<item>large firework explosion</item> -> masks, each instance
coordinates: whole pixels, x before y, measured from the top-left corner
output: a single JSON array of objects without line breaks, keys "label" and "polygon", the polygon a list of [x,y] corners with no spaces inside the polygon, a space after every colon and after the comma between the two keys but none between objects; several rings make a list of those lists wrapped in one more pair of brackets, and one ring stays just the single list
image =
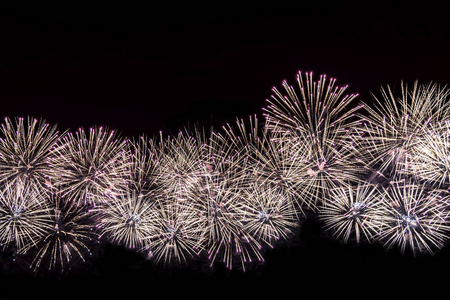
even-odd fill
[{"label": "large firework explosion", "polygon": [[185,264],[194,259],[204,259],[212,266],[220,261],[230,269],[238,266],[245,270],[249,264],[264,261],[264,251],[291,237],[304,219],[317,215],[325,230],[344,243],[380,243],[387,248],[398,247],[402,251],[411,250],[414,254],[433,253],[444,247],[449,238],[450,130],[448,90],[433,83],[421,86],[416,82],[411,89],[402,83],[400,96],[389,87],[381,89],[381,97],[365,104],[355,103],[358,94],[346,94],[348,86],[338,87],[335,79],[322,75],[315,81],[312,73],[298,72],[296,89],[283,80],[284,94],[275,87],[262,121],[255,116],[246,121],[239,120],[216,131],[199,128],[183,129],[176,134],[134,138],[121,137],[114,131],[99,126],[58,135],[57,127],[33,118],[5,119],[0,132],[0,239],[2,251],[24,256],[34,272],[46,269],[61,272],[85,261],[102,242],[118,244],[139,252],[158,264]]},{"label": "large firework explosion", "polygon": [[352,136],[354,127],[358,124],[359,119],[355,118],[355,114],[362,106],[353,103],[358,94],[345,94],[348,86],[336,87],[336,79],[332,78],[328,80],[326,75],[321,75],[318,81],[314,81],[312,72],[303,75],[300,71],[297,76],[298,92],[284,80],[283,85],[286,94],[284,96],[275,86],[272,90],[274,94],[269,101],[269,106],[264,108],[269,130],[276,134],[282,133],[282,140],[287,140],[295,145],[290,150],[289,156],[302,158],[297,160],[297,166],[303,169],[303,191],[309,205],[314,207],[322,202],[329,190],[350,181],[359,182],[361,172],[364,168],[355,153]]}]

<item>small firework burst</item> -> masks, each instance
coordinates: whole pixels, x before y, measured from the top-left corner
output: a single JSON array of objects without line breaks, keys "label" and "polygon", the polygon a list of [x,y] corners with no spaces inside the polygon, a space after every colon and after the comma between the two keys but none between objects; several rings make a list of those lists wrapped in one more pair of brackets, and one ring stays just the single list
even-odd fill
[{"label": "small firework burst", "polygon": [[388,249],[395,245],[400,247],[403,253],[408,247],[414,254],[419,253],[433,253],[443,247],[446,240],[448,240],[448,230],[450,229],[447,218],[448,216],[448,206],[446,197],[442,197],[440,191],[427,191],[427,186],[405,182],[404,184],[394,184],[390,188],[384,189],[383,198],[384,205],[386,206],[386,214],[381,221],[385,224],[379,238]]},{"label": "small firework burst", "polygon": [[0,191],[0,243],[4,248],[8,247],[17,253],[24,253],[29,247],[34,246],[37,242],[47,231],[51,225],[51,221],[49,215],[49,209],[42,192],[33,185],[20,182],[20,180],[15,180],[13,183],[5,184]]},{"label": "small firework burst", "polygon": [[241,199],[237,204],[240,208],[237,216],[244,225],[243,230],[251,235],[261,244],[265,244],[271,247],[280,239],[287,239],[293,232],[294,228],[299,226],[298,215],[293,202],[289,195],[285,193],[285,190],[278,186],[273,185],[268,182],[255,182],[250,188],[242,190]]},{"label": "small firework burst", "polygon": [[441,89],[437,84],[419,85],[416,80],[412,89],[402,82],[401,89],[401,97],[396,97],[389,86],[381,89],[382,99],[375,98],[375,106],[365,105],[367,116],[361,115],[364,120],[359,128],[363,134],[362,138],[354,139],[361,154],[375,173],[390,178],[398,174],[407,175],[415,171],[411,169],[411,162],[416,159],[417,148],[422,137],[427,135],[427,129],[431,124],[441,121],[448,113],[447,96],[449,92],[445,89]]},{"label": "small firework burst", "polygon": [[3,136],[0,139],[0,183],[8,182],[11,183],[17,180],[24,182],[29,182],[39,187],[48,186],[49,171],[47,159],[52,155],[51,149],[54,147],[59,137],[56,125],[52,127],[43,120],[28,118],[26,121],[22,118],[17,118],[14,123],[10,118],[6,118],[0,129]]},{"label": "small firework burst", "polygon": [[147,196],[141,194],[134,190],[128,190],[127,192],[116,197],[112,197],[104,204],[99,206],[95,209],[100,220],[97,226],[101,231],[101,236],[106,236],[109,241],[123,245],[129,248],[140,250],[144,249],[150,242],[150,238],[156,233],[157,214],[155,207],[154,201]]},{"label": "small firework burst", "polygon": [[159,200],[157,204],[157,215],[154,220],[155,229],[151,237],[151,243],[147,247],[149,258],[155,259],[155,262],[162,262],[167,265],[174,261],[180,264],[185,262],[190,258],[197,256],[202,251],[202,243],[205,224],[204,219],[199,218],[198,212],[193,203],[174,194],[174,196],[166,196]]},{"label": "small firework burst", "polygon": [[298,168],[302,170],[301,175],[303,179],[304,198],[309,207],[316,208],[317,202],[323,200],[328,190],[334,188],[337,184],[344,184],[349,181],[354,182],[360,182],[360,175],[364,170],[359,159],[355,154],[352,135],[356,133],[352,129],[358,122],[354,114],[363,106],[359,105],[351,107],[351,103],[359,95],[355,94],[345,94],[347,86],[341,87],[335,86],[336,80],[332,77],[329,81],[325,75],[321,75],[318,81],[313,81],[312,73],[306,73],[305,80],[300,72],[297,77],[301,99],[297,95],[294,88],[285,81],[282,83],[287,95],[283,95],[275,87],[271,90],[275,93],[269,101],[269,106],[264,109],[269,129],[275,134],[282,133],[281,138],[290,142],[290,151],[289,156],[293,157],[297,156]]},{"label": "small firework burst", "polygon": [[334,237],[346,243],[353,239],[358,245],[361,240],[372,242],[382,229],[382,224],[381,220],[385,214],[384,207],[381,202],[380,194],[376,186],[365,184],[360,184],[356,186],[342,186],[332,189],[328,195],[329,199],[324,203],[319,212],[319,217],[324,223],[325,231],[331,231]]},{"label": "small firework burst", "polygon": [[52,171],[52,181],[56,183],[64,195],[81,203],[95,204],[102,203],[111,195],[120,193],[126,183],[123,176],[126,172],[128,163],[126,159],[126,141],[119,138],[115,132],[107,130],[102,127],[90,128],[88,135],[81,127],[75,134],[69,133],[62,139],[59,145],[54,149],[55,157],[50,160],[50,167]]},{"label": "small firework burst", "polygon": [[67,269],[70,269],[75,264],[86,261],[86,257],[92,255],[92,247],[98,244],[98,235],[94,229],[92,218],[93,214],[87,207],[80,205],[76,202],[61,197],[61,193],[49,194],[48,200],[51,223],[45,234],[39,237],[36,242],[36,248],[32,248],[35,252],[34,258],[30,266],[35,272],[42,268],[55,271],[63,272]]}]

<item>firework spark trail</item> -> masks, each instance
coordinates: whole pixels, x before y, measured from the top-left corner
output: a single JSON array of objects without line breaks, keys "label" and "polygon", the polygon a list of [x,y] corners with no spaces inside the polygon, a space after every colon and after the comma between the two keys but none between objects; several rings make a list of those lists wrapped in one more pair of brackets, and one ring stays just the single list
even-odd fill
[{"label": "firework spark trail", "polygon": [[0,139],[0,183],[11,182],[18,180],[22,182],[30,182],[39,187],[45,187],[48,183],[48,178],[50,174],[47,159],[52,156],[51,150],[55,145],[59,137],[56,125],[52,127],[43,120],[28,118],[26,121],[22,118],[16,118],[14,122],[10,118],[6,118],[1,127],[0,131],[3,136]]},{"label": "firework spark trail", "polygon": [[384,225],[380,235],[380,241],[388,248],[398,245],[403,253],[408,247],[414,254],[427,252],[432,254],[443,247],[445,242],[449,239],[448,232],[450,228],[448,222],[448,197],[442,197],[439,191],[434,191],[428,192],[428,188],[423,185],[407,182],[401,185],[396,183],[389,188],[384,188],[383,199],[383,203],[386,207],[386,214],[382,219]]},{"label": "firework spark trail", "polygon": [[326,231],[331,231],[335,238],[342,240],[346,243],[352,240],[359,244],[361,240],[372,242],[377,238],[381,231],[383,224],[381,220],[386,213],[381,201],[381,196],[377,186],[373,186],[367,183],[354,186],[341,186],[331,190],[329,194],[329,198],[320,209],[319,216],[323,223]]},{"label": "firework spark trail", "polygon": [[13,182],[3,185],[0,191],[0,242],[3,246],[3,249],[10,248],[16,253],[23,253],[31,246],[35,245],[40,237],[44,235],[50,227],[51,221],[48,206],[41,191],[37,189],[32,185],[23,183],[19,180],[14,180]]},{"label": "firework spark trail", "polygon": [[92,247],[98,243],[98,235],[94,229],[92,217],[93,215],[92,211],[86,207],[75,202],[61,197],[60,193],[51,193],[46,199],[49,203],[49,215],[51,220],[45,234],[39,237],[36,241],[36,245],[28,245],[29,250],[34,253],[34,258],[30,266],[36,273],[41,268],[46,267],[50,270],[62,272],[81,262],[85,262],[88,255],[92,255]]},{"label": "firework spark trail", "polygon": [[122,187],[125,183],[123,174],[125,174],[127,169],[126,150],[126,140],[120,139],[114,131],[110,131],[102,127],[90,128],[88,135],[81,127],[75,134],[69,133],[62,139],[60,145],[54,149],[55,157],[49,160],[52,173],[53,182],[57,183],[63,194],[73,199],[77,199],[81,203],[96,204],[105,202],[109,195],[120,193],[123,189]]}]

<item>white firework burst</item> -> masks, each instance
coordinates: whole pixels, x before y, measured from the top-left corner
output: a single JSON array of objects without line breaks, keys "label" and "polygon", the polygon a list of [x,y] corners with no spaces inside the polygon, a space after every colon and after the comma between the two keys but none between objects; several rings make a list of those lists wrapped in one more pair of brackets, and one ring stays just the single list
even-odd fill
[{"label": "white firework burst", "polygon": [[81,127],[75,134],[69,133],[64,137],[54,151],[55,156],[49,161],[53,180],[64,195],[81,203],[96,204],[105,202],[109,196],[119,194],[124,190],[127,183],[124,179],[128,165],[126,147],[126,140],[119,138],[115,132],[101,127],[91,128],[87,134]]},{"label": "white firework burst", "polygon": [[236,217],[242,221],[244,232],[248,232],[260,244],[265,244],[271,247],[280,239],[286,239],[293,234],[294,229],[299,226],[298,216],[293,201],[287,193],[281,187],[270,184],[270,182],[255,182],[250,188],[241,190],[241,200],[237,204],[240,208]]},{"label": "white firework burst", "polygon": [[181,198],[176,193],[172,196],[164,196],[157,202],[157,215],[154,220],[155,229],[151,237],[151,242],[146,248],[149,258],[154,259],[157,263],[161,262],[168,264],[175,262],[179,264],[185,263],[189,259],[198,256],[202,249],[203,234],[205,227],[205,223],[204,219],[199,217],[199,213],[194,204],[186,199]]},{"label": "white firework burst", "polygon": [[354,241],[358,244],[362,241],[373,242],[381,232],[383,223],[382,220],[386,213],[385,208],[381,201],[381,196],[377,186],[362,183],[355,186],[350,185],[337,187],[331,190],[326,201],[320,209],[319,216],[323,223],[326,231],[330,231],[336,239],[341,240],[346,243],[350,241]]},{"label": "white firework burst", "polygon": [[141,194],[134,190],[128,190],[127,192],[115,197],[111,197],[105,204],[96,207],[95,211],[98,216],[99,221],[97,225],[101,232],[101,236],[105,236],[108,241],[141,251],[150,244],[150,238],[155,234],[158,214],[155,209],[155,200]]},{"label": "white firework burst", "polygon": [[52,154],[51,150],[55,145],[59,137],[56,125],[52,127],[43,120],[18,118],[14,121],[9,118],[6,118],[0,129],[2,136],[0,139],[0,183],[10,182],[11,183],[17,180],[21,182],[34,184],[38,187],[43,188],[48,187],[50,171],[48,165],[48,159]]},{"label": "white firework burst", "polygon": [[31,248],[34,253],[34,258],[30,266],[35,272],[44,267],[50,270],[63,272],[67,269],[71,269],[74,265],[78,266],[81,263],[86,262],[86,258],[92,255],[92,248],[99,245],[98,236],[93,224],[93,213],[88,208],[77,203],[61,197],[61,193],[49,194],[48,200],[49,204],[49,216],[51,220],[45,234],[39,237],[36,241],[36,247]]},{"label": "white firework burst", "polygon": [[327,191],[338,185],[348,182],[361,182],[361,175],[365,170],[359,157],[355,155],[353,137],[357,132],[353,130],[359,119],[355,118],[355,114],[363,105],[353,106],[352,102],[359,94],[344,94],[348,86],[340,87],[336,86],[336,79],[327,80],[326,75],[321,75],[318,81],[313,81],[313,74],[307,72],[304,79],[300,71],[297,76],[300,98],[296,93],[295,88],[284,81],[283,86],[288,95],[283,95],[276,87],[271,90],[275,93],[269,101],[269,106],[264,109],[269,128],[274,134],[282,133],[282,140],[288,140],[291,145],[289,156],[297,157],[298,167],[302,172],[304,195],[302,195],[310,207],[315,208],[318,202],[322,201],[326,195]]},{"label": "white firework burst", "polygon": [[0,191],[0,244],[2,244],[4,249],[8,247],[18,254],[23,253],[28,249],[36,244],[39,239],[45,234],[50,227],[51,222],[49,209],[42,192],[33,185],[20,182],[20,180],[15,180],[13,183],[5,184]]},{"label": "white firework burst", "polygon": [[418,253],[434,253],[443,247],[448,238],[448,231],[450,228],[448,222],[448,196],[443,198],[439,190],[428,192],[426,186],[419,184],[414,184],[409,181],[401,185],[396,183],[389,188],[384,189],[383,200],[387,213],[383,219],[384,225],[380,235],[380,239],[387,248],[398,246],[403,253],[407,249],[411,250],[414,255]]}]

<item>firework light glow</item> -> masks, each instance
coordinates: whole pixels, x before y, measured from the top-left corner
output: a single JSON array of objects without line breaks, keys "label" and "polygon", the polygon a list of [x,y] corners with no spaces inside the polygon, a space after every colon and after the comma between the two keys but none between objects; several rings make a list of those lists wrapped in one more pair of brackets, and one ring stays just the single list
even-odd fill
[{"label": "firework light glow", "polygon": [[400,96],[389,87],[381,89],[381,98],[375,97],[373,103],[356,103],[357,94],[347,93],[348,86],[337,86],[337,80],[321,74],[316,82],[312,72],[298,72],[296,88],[283,81],[284,93],[274,87],[261,121],[255,116],[224,125],[220,131],[186,128],[174,134],[134,138],[121,137],[114,131],[100,126],[60,134],[56,127],[37,119],[6,118],[0,129],[0,235],[1,251],[23,256],[34,272],[45,270],[64,272],[76,264],[85,263],[102,243],[117,244],[137,252],[157,264],[176,265],[203,259],[211,266],[222,262],[229,270],[236,267],[246,270],[249,265],[264,263],[265,250],[276,247],[279,241],[290,239],[306,218],[318,217],[324,230],[343,243],[379,243],[388,249],[398,247],[401,252],[412,251],[415,255],[433,253],[443,248],[449,240],[450,136],[448,90],[433,83],[422,85],[415,82],[412,88],[402,83]]}]

